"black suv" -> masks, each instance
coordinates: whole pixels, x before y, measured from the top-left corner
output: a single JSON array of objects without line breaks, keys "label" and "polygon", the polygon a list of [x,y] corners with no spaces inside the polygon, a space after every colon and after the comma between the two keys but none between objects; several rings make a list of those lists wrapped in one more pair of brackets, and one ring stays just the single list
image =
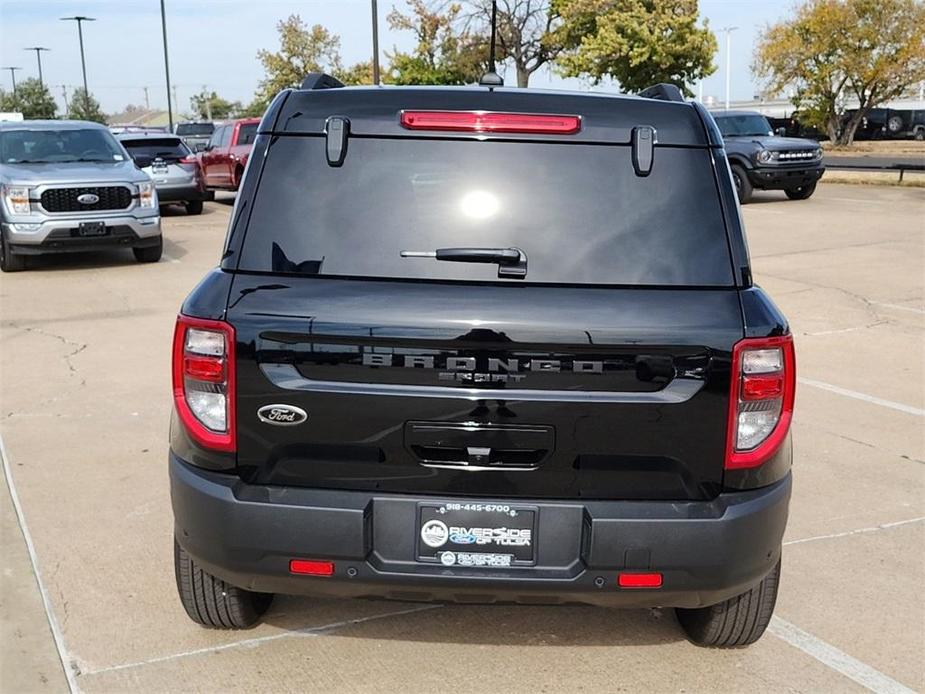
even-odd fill
[{"label": "black suv", "polygon": [[209,273],[184,303],[174,339],[170,474],[175,526],[175,571],[182,604],[194,622],[236,629],[254,624],[276,593],[469,602],[572,603],[633,607],[672,605],[691,640],[708,646],[740,646],[760,637],[774,609],[791,484],[790,426],[795,386],[794,346],[785,318],[751,277],[748,253],[721,136],[708,112],[665,86],[646,91],[656,98],[481,88],[342,88],[332,79],[314,75],[277,97],[262,120],[232,218],[220,267]]},{"label": "black suv", "polygon": [[773,190],[783,190],[789,199],[798,200],[807,199],[814,193],[817,183],[824,173],[823,152],[818,142],[808,139],[783,137],[775,135],[767,118],[760,113],[748,111],[719,111],[712,114],[722,134],[737,194],[740,202],[744,204],[750,200],[754,189]]}]

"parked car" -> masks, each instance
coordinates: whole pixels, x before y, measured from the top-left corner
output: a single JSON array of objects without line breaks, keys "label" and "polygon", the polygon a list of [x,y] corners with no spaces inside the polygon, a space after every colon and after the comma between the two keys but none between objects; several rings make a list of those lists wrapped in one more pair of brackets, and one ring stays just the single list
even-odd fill
[{"label": "parked car", "polygon": [[251,118],[231,121],[217,127],[204,151],[198,155],[207,187],[214,190],[237,190],[242,179],[249,155],[252,149],[260,119]]},{"label": "parked car", "polygon": [[197,215],[202,213],[204,200],[209,199],[211,195],[205,187],[199,162],[188,146],[178,136],[166,134],[133,134],[122,135],[118,138],[138,167],[148,174],[155,183],[160,204],[179,203],[184,205],[188,214]]},{"label": "parked car", "polygon": [[[906,109],[872,108],[862,119],[855,133],[855,140],[898,139],[906,139],[925,140],[925,110],[919,109]],[[844,112],[842,119],[842,128],[846,127],[848,122],[853,115],[857,113],[856,108]]]},{"label": "parked car", "polygon": [[789,199],[796,200],[808,199],[814,192],[817,183],[824,173],[822,149],[816,141],[800,138],[789,138],[776,135],[766,117],[755,111],[714,111],[713,116],[722,135],[739,202],[745,204],[750,200],[754,189],[771,190],[783,190]]},{"label": "parked car", "polygon": [[0,268],[6,272],[24,270],[27,256],[118,247],[131,248],[139,262],[156,262],[161,258],[162,242],[157,191],[149,176],[136,167],[124,149],[103,125],[81,121],[34,120],[17,123],[0,123],[0,217],[1,229]]},{"label": "parked car", "polygon": [[196,122],[189,122],[177,123],[174,127],[174,134],[180,136],[190,149],[194,152],[202,151],[208,144],[215,129],[215,124],[210,121],[198,121]]},{"label": "parked car", "polygon": [[257,621],[275,593],[471,602],[578,603],[631,607],[676,606],[681,625],[696,644],[727,647],[749,644],[762,635],[774,608],[791,483],[790,425],[795,387],[793,340],[786,320],[753,278],[721,135],[709,113],[666,84],[645,92],[661,99],[500,88],[345,88],[328,76],[312,75],[298,88],[277,95],[262,120],[240,191],[221,261],[185,300],[177,321],[173,357],[174,406],[169,461],[175,528],[175,572],[180,598],[191,620],[213,627],[244,628]]}]

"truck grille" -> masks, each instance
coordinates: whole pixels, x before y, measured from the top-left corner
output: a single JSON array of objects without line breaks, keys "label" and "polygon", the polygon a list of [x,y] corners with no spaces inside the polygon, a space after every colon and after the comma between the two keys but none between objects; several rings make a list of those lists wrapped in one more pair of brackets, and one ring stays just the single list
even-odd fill
[{"label": "truck grille", "polygon": [[778,154],[778,160],[783,162],[800,161],[806,161],[815,159],[817,155],[815,150],[798,150],[794,151],[783,151]]},{"label": "truck grille", "polygon": [[[127,209],[132,203],[132,193],[126,186],[110,186],[106,187],[63,188],[49,189],[43,192],[40,199],[42,207],[49,212],[71,212]],[[80,202],[78,198],[84,195],[94,195],[99,199],[95,202],[87,203]]]}]

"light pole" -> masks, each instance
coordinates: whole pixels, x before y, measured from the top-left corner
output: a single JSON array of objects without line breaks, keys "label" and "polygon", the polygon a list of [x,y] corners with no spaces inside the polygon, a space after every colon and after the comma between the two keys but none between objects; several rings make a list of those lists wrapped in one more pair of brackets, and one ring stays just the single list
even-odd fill
[{"label": "light pole", "polygon": [[95,18],[84,16],[74,16],[70,17],[61,18],[61,21],[75,21],[78,27],[79,43],[80,49],[82,73],[84,93],[84,106],[87,107],[89,103],[89,94],[87,82],[84,47],[82,33],[82,23],[85,21],[96,21]]},{"label": "light pole", "polygon": [[42,65],[41,58],[41,52],[46,52],[51,50],[45,47],[37,46],[33,47],[28,47],[23,50],[30,51],[35,51],[37,60],[38,70],[38,77],[41,85],[44,86],[43,77]]},{"label": "light pole", "polygon": [[4,67],[0,67],[0,69],[9,70],[11,75],[12,85],[12,90],[14,99],[16,95],[16,88],[15,71],[23,69],[20,67],[12,67],[6,66]]},{"label": "light pole", "polygon": [[739,28],[735,26],[728,26],[720,30],[726,33],[725,34],[726,66],[725,73],[725,110],[729,110],[730,106],[730,86],[731,54],[731,33]]},{"label": "light pole", "polygon": [[378,15],[377,0],[371,0],[372,22],[372,32],[373,54],[372,64],[373,76],[373,85],[379,85],[380,81],[379,49],[378,32]]},{"label": "light pole", "polygon": [[160,6],[162,25],[162,29],[165,69],[167,93],[168,119],[170,132],[173,132],[173,114],[171,96],[171,90],[169,66],[166,19],[165,0],[160,0]]}]

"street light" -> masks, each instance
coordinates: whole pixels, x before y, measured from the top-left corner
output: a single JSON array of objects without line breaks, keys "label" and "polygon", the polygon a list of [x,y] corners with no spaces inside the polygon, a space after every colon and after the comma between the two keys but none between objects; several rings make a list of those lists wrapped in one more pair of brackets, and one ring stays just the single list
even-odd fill
[{"label": "street light", "polygon": [[87,21],[96,21],[95,18],[84,16],[75,16],[62,18],[61,21],[77,21],[79,40],[83,82],[85,102],[85,108],[89,103],[89,93],[87,83],[83,38],[82,35],[82,22]]},{"label": "street light", "polygon": [[167,100],[169,127],[171,133],[173,131],[173,115],[171,99],[171,89],[169,67],[165,5],[164,0],[160,0],[160,6],[162,25],[162,29],[165,69],[167,93]]},{"label": "street light", "polygon": [[33,47],[28,47],[23,49],[29,51],[35,51],[37,60],[38,68],[38,74],[39,80],[41,85],[44,86],[42,68],[41,56],[41,52],[45,51],[46,52],[51,50],[49,48],[38,46]]},{"label": "street light", "polygon": [[15,99],[16,93],[16,88],[15,71],[23,69],[20,67],[12,67],[6,66],[4,67],[0,67],[0,69],[9,70],[11,75],[12,85],[12,92]]},{"label": "street light", "polygon": [[377,0],[371,0],[372,22],[372,36],[373,58],[372,62],[373,80],[373,84],[378,86],[380,82],[379,48],[378,33],[378,13]]},{"label": "street light", "polygon": [[735,26],[729,26],[721,29],[725,34],[726,61],[725,90],[725,110],[729,110],[730,106],[730,82],[731,48],[731,33],[739,28]]}]

